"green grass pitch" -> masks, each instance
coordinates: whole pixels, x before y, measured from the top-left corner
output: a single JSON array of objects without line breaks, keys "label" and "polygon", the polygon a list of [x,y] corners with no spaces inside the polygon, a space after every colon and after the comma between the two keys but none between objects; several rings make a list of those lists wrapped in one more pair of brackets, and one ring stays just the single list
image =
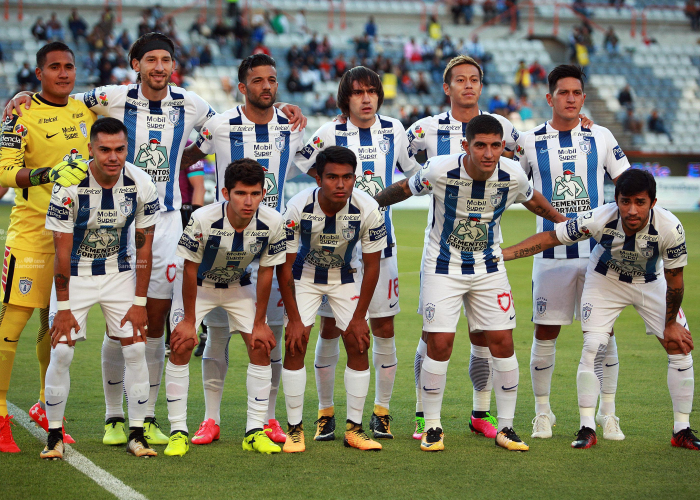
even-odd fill
[{"label": "green grass pitch", "polygon": [[[315,443],[313,438],[317,399],[312,366],[317,329],[312,334],[307,360],[308,378],[304,417],[307,452],[293,455],[262,456],[241,450],[245,419],[245,372],[248,361],[243,344],[237,337],[231,340],[230,363],[223,401],[221,440],[207,446],[192,446],[184,458],[165,457],[159,445],[157,459],[139,460],[126,454],[123,447],[102,446],[104,407],[100,361],[104,324],[98,307],[91,310],[86,341],[77,347],[71,371],[71,393],[67,407],[68,430],[77,441],[76,450],[150,499],[207,498],[467,498],[686,498],[697,497],[700,453],[671,447],[672,409],[666,383],[666,355],[657,340],[645,336],[643,322],[631,307],[624,312],[615,326],[621,365],[616,409],[627,440],[616,442],[602,440],[592,449],[584,451],[569,448],[578,426],[575,377],[582,344],[580,324],[564,327],[559,341],[551,402],[558,421],[552,440],[529,439],[535,409],[529,373],[529,356],[532,336],[530,283],[532,259],[507,264],[518,316],[518,326],[514,333],[516,351],[520,364],[520,385],[515,428],[532,449],[527,453],[514,453],[495,447],[493,441],[471,435],[467,426],[473,392],[468,374],[469,345],[465,319],[461,318],[450,367],[442,414],[446,451],[434,454],[423,453],[411,437],[415,398],[413,360],[422,322],[417,313],[418,274],[426,216],[422,211],[395,211],[398,246],[402,311],[395,320],[399,364],[391,407],[394,441],[383,441],[384,449],[378,454],[343,448],[340,430],[335,442]],[[0,497],[4,499],[49,497],[74,498],[107,498],[111,495],[66,463],[39,460],[42,444],[17,425],[13,434],[23,453],[0,455]],[[26,411],[37,400],[39,379],[34,344],[39,314],[35,314],[20,340],[8,399]],[[685,279],[684,308],[692,328],[700,323],[700,312],[695,307],[700,296],[700,213],[678,214],[685,227],[690,253]],[[190,363],[189,426],[193,435],[204,415],[200,357]],[[507,211],[502,226],[506,244],[513,244],[535,232],[534,217],[527,211]],[[343,353],[336,374],[336,408],[340,428],[345,416],[343,377]],[[168,427],[164,390],[160,393],[156,413],[167,434]],[[373,381],[365,408],[365,426],[369,423],[374,393]],[[279,421],[286,421],[282,390],[277,403]],[[9,207],[0,207],[0,227],[6,228]],[[691,419],[697,427],[699,416]]]}]

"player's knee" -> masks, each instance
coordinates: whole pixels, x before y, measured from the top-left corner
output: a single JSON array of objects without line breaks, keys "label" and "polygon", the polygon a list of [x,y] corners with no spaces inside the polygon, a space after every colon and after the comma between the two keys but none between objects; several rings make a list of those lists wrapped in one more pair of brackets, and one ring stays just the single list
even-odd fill
[{"label": "player's knee", "polygon": [[582,361],[589,361],[592,363],[596,356],[598,356],[601,351],[604,352],[610,338],[609,333],[599,332],[584,332],[584,340],[582,352]]},{"label": "player's knee", "polygon": [[336,323],[334,318],[321,317],[320,334],[321,337],[327,339],[337,338],[341,334],[340,330],[336,327]]},{"label": "player's knee", "polygon": [[51,363],[60,368],[70,366],[73,358],[74,352],[74,348],[64,343],[59,343],[52,349],[51,354]]},{"label": "player's knee", "polygon": [[547,325],[535,324],[535,337],[539,340],[553,340],[557,338],[559,334],[561,329],[561,325]]},{"label": "player's knee", "polygon": [[170,353],[169,359],[173,364],[178,365],[184,365],[189,363],[193,349],[193,344],[190,342],[186,342],[188,343],[178,345],[177,349],[171,350],[171,355]]},{"label": "player's knee", "polygon": [[394,318],[392,315],[391,317],[370,319],[370,325],[372,330],[372,334],[376,337],[385,338],[390,338],[394,337]]},{"label": "player's knee", "polygon": [[484,332],[482,330],[478,331],[470,331],[469,336],[471,344],[478,346],[485,347],[488,345]]},{"label": "player's knee", "polygon": [[122,347],[122,353],[124,358],[125,364],[129,365],[129,364],[133,365],[138,364],[145,361],[146,344],[143,342],[140,342],[125,346]]},{"label": "player's knee", "polygon": [[453,340],[443,339],[437,340],[433,340],[433,336],[429,336],[428,343],[427,355],[432,359],[439,361],[446,361],[450,359],[453,347]]},{"label": "player's knee", "polygon": [[261,347],[259,345],[257,349],[248,349],[250,363],[260,366],[269,366],[271,357],[267,355],[267,351]]}]

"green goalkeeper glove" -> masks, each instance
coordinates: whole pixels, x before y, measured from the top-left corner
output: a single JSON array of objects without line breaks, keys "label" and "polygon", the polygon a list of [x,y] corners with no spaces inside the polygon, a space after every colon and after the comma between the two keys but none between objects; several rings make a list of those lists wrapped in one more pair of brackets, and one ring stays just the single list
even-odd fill
[{"label": "green goalkeeper glove", "polygon": [[68,161],[62,161],[48,171],[48,182],[54,182],[64,187],[68,187],[72,185],[76,185],[86,178],[89,167],[88,163],[83,160],[70,160]]}]

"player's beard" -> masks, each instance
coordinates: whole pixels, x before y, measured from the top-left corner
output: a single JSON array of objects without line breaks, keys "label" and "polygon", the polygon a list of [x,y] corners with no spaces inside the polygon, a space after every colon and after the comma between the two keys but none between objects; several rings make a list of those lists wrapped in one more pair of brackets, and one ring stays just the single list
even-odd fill
[{"label": "player's beard", "polygon": [[142,82],[154,91],[158,91],[162,90],[167,87],[170,80],[170,75],[166,78],[164,80],[162,84],[156,84],[147,74],[144,80],[143,75],[142,76]]},{"label": "player's beard", "polygon": [[247,94],[247,99],[249,104],[257,108],[262,110],[266,110],[273,106],[276,101],[276,92],[274,93],[271,92],[271,99],[267,102],[263,100],[257,96],[253,96],[251,93]]}]

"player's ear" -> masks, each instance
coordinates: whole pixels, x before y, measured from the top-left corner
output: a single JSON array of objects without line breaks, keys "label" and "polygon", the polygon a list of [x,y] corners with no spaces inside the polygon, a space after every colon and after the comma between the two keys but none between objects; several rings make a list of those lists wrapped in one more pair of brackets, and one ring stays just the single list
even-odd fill
[{"label": "player's ear", "polygon": [[446,83],[443,83],[443,88],[445,95],[450,96],[449,87],[450,86]]},{"label": "player's ear", "polygon": [[89,155],[90,157],[94,157],[93,150],[91,142],[88,142],[88,147]]},{"label": "player's ear", "polygon": [[226,201],[230,201],[230,195],[229,190],[225,187],[223,187],[221,191],[223,196]]},{"label": "player's ear", "polygon": [[238,90],[241,95],[247,95],[247,89],[244,83],[239,82],[238,85]]},{"label": "player's ear", "polygon": [[465,139],[463,139],[462,142],[462,146],[464,150],[467,154],[470,154],[469,149],[469,145],[467,140]]},{"label": "player's ear", "polygon": [[549,106],[552,107],[553,107],[552,98],[553,98],[551,94],[549,93],[546,94],[546,99]]},{"label": "player's ear", "polygon": [[651,203],[650,208],[650,209],[654,208],[655,205],[657,201],[656,197]]}]

